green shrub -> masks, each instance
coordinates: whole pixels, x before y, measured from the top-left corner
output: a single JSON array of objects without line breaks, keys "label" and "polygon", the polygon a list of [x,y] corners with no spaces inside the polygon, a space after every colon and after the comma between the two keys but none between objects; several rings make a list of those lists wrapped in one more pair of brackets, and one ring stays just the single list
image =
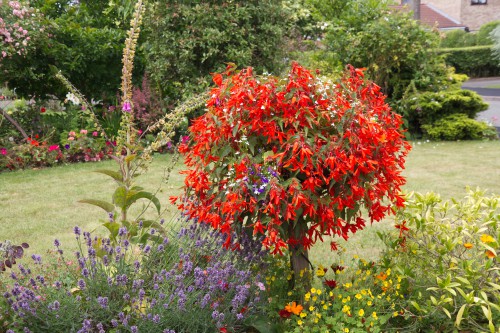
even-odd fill
[{"label": "green shrub", "polygon": [[498,60],[495,59],[493,53],[492,45],[484,45],[480,46],[476,46],[455,48],[444,48],[439,50],[438,53],[445,55],[445,59],[447,64],[454,67],[458,73],[463,73],[473,77],[495,76],[500,75],[500,66]]},{"label": "green shrub", "polygon": [[500,262],[499,258],[500,242],[500,196],[494,195],[486,197],[483,191],[470,191],[463,200],[442,201],[439,196],[433,193],[408,195],[406,207],[397,213],[397,231],[389,233],[379,234],[389,248],[384,255],[384,260],[393,264],[395,272],[410,280],[410,289],[406,296],[408,304],[407,312],[417,316],[424,329],[430,331],[450,331],[455,328],[461,330],[486,331],[495,332],[500,322]]},{"label": "green shrub", "polygon": [[290,19],[284,11],[281,1],[277,0],[267,1],[194,1],[182,2],[169,0],[152,3],[146,13],[144,23],[145,41],[142,47],[147,60],[147,69],[154,87],[169,104],[182,100],[206,89],[211,83],[210,72],[222,71],[228,61],[243,67],[252,66],[259,72],[265,71],[279,73],[279,68],[283,63],[281,54],[286,28]]},{"label": "green shrub", "polygon": [[408,121],[408,126],[411,133],[422,133],[422,125],[428,125],[432,124],[438,120],[449,115],[459,113],[465,114],[470,118],[474,118],[476,114],[487,109],[488,106],[477,93],[469,90],[455,89],[449,89],[444,91],[434,92],[429,92],[417,93],[406,97],[401,107],[402,112]]},{"label": "green shrub", "polygon": [[[459,29],[455,29],[457,30],[452,30],[445,33],[443,38],[442,38],[440,43],[440,47],[445,48],[457,48],[468,47],[477,45],[477,34],[470,33]],[[488,45],[492,43],[490,42]]]},{"label": "green shrub", "polygon": [[484,122],[475,120],[468,117],[464,114],[453,114],[439,120],[432,124],[421,126],[425,133],[431,140],[468,140],[491,139],[497,138],[496,130],[491,126]]}]

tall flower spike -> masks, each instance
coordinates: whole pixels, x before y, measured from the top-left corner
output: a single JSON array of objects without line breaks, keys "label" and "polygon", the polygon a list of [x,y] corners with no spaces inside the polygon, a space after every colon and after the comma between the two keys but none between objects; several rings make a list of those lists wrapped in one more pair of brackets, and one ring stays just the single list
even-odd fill
[{"label": "tall flower spike", "polygon": [[122,94],[122,103],[130,103],[132,96],[132,75],[135,52],[140,31],[140,27],[145,10],[145,6],[142,0],[140,0],[136,3],[134,15],[131,22],[131,27],[128,32],[128,36],[126,40],[125,45],[123,56],[122,83],[121,88]]}]

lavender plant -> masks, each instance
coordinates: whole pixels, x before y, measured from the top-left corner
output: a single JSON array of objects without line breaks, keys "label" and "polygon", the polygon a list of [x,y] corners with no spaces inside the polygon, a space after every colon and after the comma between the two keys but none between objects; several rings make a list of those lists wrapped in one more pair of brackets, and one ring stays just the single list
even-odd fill
[{"label": "lavender plant", "polygon": [[[229,332],[243,331],[245,319],[252,314],[258,302],[263,286],[260,275],[266,252],[262,251],[260,243],[244,237],[230,251],[222,248],[227,236],[194,221],[184,221],[179,232],[164,237],[161,243],[149,241],[142,245],[132,245],[126,236],[128,231],[123,226],[119,232],[119,242],[116,246],[109,239],[101,239],[75,226],[74,230],[79,246],[79,251],[75,253],[78,270],[68,267],[66,280],[49,281],[42,275],[37,275],[20,264],[12,275],[13,287],[4,294],[11,316],[18,318],[10,326],[10,332],[139,332],[214,332],[222,330]],[[60,244],[56,239],[55,245],[63,263],[68,263]],[[32,256],[36,266],[41,264],[41,256]],[[155,229],[149,229],[148,233],[155,234]]]}]

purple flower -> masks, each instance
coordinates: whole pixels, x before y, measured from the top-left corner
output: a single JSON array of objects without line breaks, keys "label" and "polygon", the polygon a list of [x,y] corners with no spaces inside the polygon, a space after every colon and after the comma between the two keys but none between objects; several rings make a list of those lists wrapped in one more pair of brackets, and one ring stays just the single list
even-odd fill
[{"label": "purple flower", "polygon": [[64,145],[65,150],[66,149],[69,149],[71,147],[69,146],[71,145],[68,144]]},{"label": "purple flower", "polygon": [[82,235],[81,234],[81,229],[77,226],[75,226],[73,230],[75,235],[78,236]]},{"label": "purple flower", "polygon": [[108,306],[108,297],[98,297],[97,300],[99,304],[102,308],[107,308]]},{"label": "purple flower", "polygon": [[137,333],[138,331],[138,327],[136,326],[131,326],[130,329],[132,333]]},{"label": "purple flower", "polygon": [[131,106],[130,102],[126,101],[124,104],[123,102],[122,111],[130,113],[131,111]]}]

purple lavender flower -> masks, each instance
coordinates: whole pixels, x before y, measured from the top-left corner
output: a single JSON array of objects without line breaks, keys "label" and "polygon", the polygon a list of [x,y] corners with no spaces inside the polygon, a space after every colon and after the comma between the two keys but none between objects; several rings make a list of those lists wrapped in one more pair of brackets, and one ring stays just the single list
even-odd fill
[{"label": "purple lavender flower", "polygon": [[54,241],[54,245],[55,247],[59,247],[60,245],[60,243],[58,239],[55,239]]},{"label": "purple lavender flower", "polygon": [[97,300],[99,304],[102,308],[107,308],[108,306],[108,297],[100,297],[100,295],[97,299]]},{"label": "purple lavender flower", "polygon": [[136,326],[131,326],[130,329],[132,333],[137,333],[138,331],[138,327]]},{"label": "purple lavender flower", "polygon": [[73,230],[75,235],[78,236],[82,235],[81,234],[81,229],[77,226],[75,226]]},{"label": "purple lavender flower", "polygon": [[82,279],[81,278],[78,282],[78,288],[79,286],[80,290],[84,290],[86,286],[86,284],[84,280]]},{"label": "purple lavender flower", "polygon": [[41,264],[41,260],[42,260],[41,256],[37,254],[33,254],[31,257],[34,261],[37,264]]}]

